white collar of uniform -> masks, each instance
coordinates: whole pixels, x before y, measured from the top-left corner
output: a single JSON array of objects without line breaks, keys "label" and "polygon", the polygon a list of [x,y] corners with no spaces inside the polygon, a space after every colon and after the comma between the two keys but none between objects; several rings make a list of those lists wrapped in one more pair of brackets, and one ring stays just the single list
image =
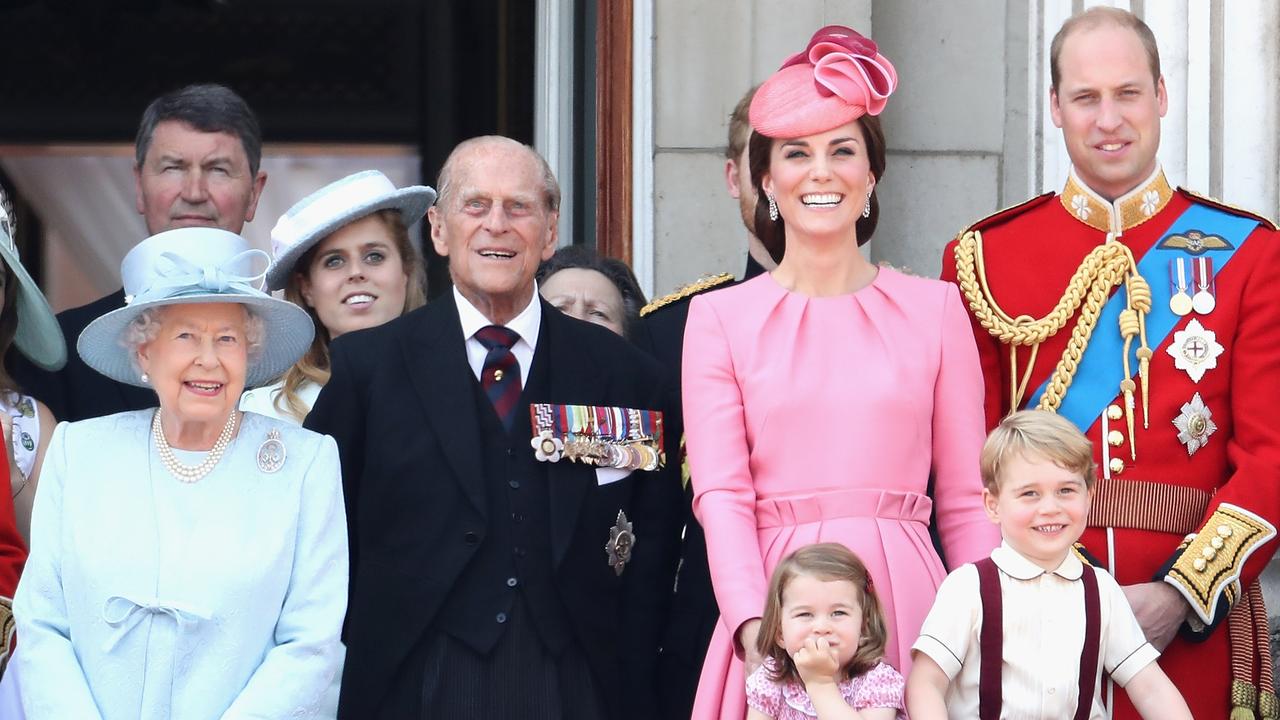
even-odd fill
[{"label": "white collar of uniform", "polygon": [[[991,557],[999,569],[1011,577],[1021,580],[1032,580],[1047,572],[1041,567],[1013,549],[1007,543],[1002,541],[1001,545],[991,552]],[[1051,572],[1065,579],[1073,581],[1081,578],[1084,568],[1083,564],[1073,551],[1069,550],[1065,558],[1059,566]]]},{"label": "white collar of uniform", "polygon": [[[524,309],[504,326],[520,335],[521,340],[528,344],[530,348],[536,348],[542,313],[538,290],[535,282],[531,298]],[[464,340],[470,340],[480,328],[494,324],[463,296],[455,285],[453,292],[457,307]]]}]

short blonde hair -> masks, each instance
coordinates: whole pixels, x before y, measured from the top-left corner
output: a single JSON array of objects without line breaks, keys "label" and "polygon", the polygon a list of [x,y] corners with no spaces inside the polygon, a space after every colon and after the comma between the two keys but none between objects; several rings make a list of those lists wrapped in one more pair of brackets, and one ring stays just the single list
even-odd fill
[{"label": "short blonde hair", "polygon": [[1026,410],[1013,413],[1004,418],[988,436],[980,454],[980,472],[985,487],[992,493],[998,493],[1000,472],[1014,456],[1036,456],[1049,459],[1058,466],[1080,476],[1087,488],[1092,488],[1096,480],[1096,466],[1094,461],[1092,444],[1075,425],[1058,414],[1045,410]]}]

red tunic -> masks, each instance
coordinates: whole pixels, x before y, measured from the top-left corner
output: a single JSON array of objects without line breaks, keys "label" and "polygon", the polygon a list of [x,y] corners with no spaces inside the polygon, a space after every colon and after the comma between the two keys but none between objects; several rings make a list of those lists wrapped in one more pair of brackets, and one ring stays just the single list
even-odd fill
[{"label": "red tunic", "polygon": [[[1209,590],[1200,612],[1212,620],[1196,634],[1189,626],[1167,649],[1159,662],[1185,696],[1196,718],[1227,718],[1230,707],[1230,654],[1225,614],[1239,596],[1229,579],[1237,573],[1242,587],[1252,584],[1277,548],[1273,526],[1280,525],[1280,309],[1280,241],[1274,226],[1262,219],[1216,278],[1216,306],[1209,314],[1179,317],[1173,331],[1183,330],[1195,318],[1225,350],[1197,383],[1166,349],[1175,341],[1174,331],[1160,341],[1151,337],[1149,427],[1144,428],[1141,390],[1137,394],[1134,438],[1130,437],[1124,420],[1108,420],[1108,431],[1121,431],[1120,445],[1108,445],[1101,416],[1086,431],[1094,446],[1100,472],[1120,481],[1143,481],[1161,486],[1143,500],[1112,493],[1110,510],[1145,516],[1155,525],[1194,506],[1186,527],[1165,531],[1123,526],[1112,517],[1100,517],[1097,500],[1081,542],[1125,586],[1169,577],[1186,597],[1213,576],[1227,579]],[[1054,308],[1086,254],[1108,239],[1109,226],[1138,259],[1165,237],[1165,231],[1194,203],[1217,205],[1181,190],[1170,191],[1159,170],[1147,183],[1110,205],[1071,179],[1061,195],[1046,195],[975,224],[982,235],[986,278],[991,296],[1009,316],[1043,317]],[[986,420],[990,428],[1010,409],[1010,350],[973,321],[986,384]],[[1253,553],[1243,563],[1236,542],[1245,532],[1226,536],[1226,549],[1197,564],[1205,545],[1226,521],[1215,512],[1224,502],[1259,518]],[[1196,452],[1190,454],[1173,422],[1198,392],[1217,429]],[[1052,374],[1079,315],[1041,345],[1027,389],[1026,399]],[[955,240],[944,251],[942,277],[955,282],[956,278]],[[1118,687],[1115,718],[1139,717]],[[1119,329],[1099,322],[1092,339]],[[1162,274],[1144,277],[1153,286],[1170,281]],[[1019,349],[1019,373],[1029,357],[1028,347]],[[1198,533],[1188,552],[1182,544],[1186,533]],[[1112,404],[1123,406],[1123,397],[1115,387]],[[1125,467],[1104,468],[1118,457]],[[1136,461],[1129,453],[1136,438]]]},{"label": "red tunic", "polygon": [[25,545],[17,529],[13,502],[11,494],[8,490],[11,484],[8,462],[0,462],[0,488],[5,488],[0,493],[0,670],[7,659],[14,624],[12,618],[12,601],[27,554]]},{"label": "red tunic", "polygon": [[[21,571],[27,556],[25,545],[16,527],[15,512],[11,495],[7,492],[0,492],[0,602],[7,604],[11,601],[17,586]],[[9,488],[10,478],[8,463],[0,462],[0,487]]]}]

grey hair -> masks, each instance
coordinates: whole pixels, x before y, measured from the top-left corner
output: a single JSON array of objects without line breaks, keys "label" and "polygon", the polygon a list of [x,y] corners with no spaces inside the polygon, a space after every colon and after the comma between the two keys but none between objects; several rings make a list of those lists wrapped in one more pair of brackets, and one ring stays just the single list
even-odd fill
[{"label": "grey hair", "polygon": [[[168,306],[159,306],[144,309],[126,325],[121,335],[120,344],[126,349],[128,358],[136,371],[141,369],[138,365],[138,349],[156,338],[160,329],[164,312]],[[262,317],[247,304],[241,304],[246,313],[245,338],[247,349],[247,357],[250,363],[254,362],[261,353],[265,342],[265,323]]]},{"label": "grey hair", "polygon": [[198,84],[184,87],[156,98],[144,111],[135,140],[135,164],[140,168],[144,163],[156,127],[162,122],[173,121],[184,123],[203,133],[226,133],[239,138],[246,155],[251,175],[256,175],[260,166],[262,151],[261,129],[257,117],[245,101],[230,88],[215,84]]},{"label": "grey hair", "polygon": [[524,150],[538,165],[543,186],[542,192],[546,209],[550,212],[558,212],[561,200],[560,186],[546,159],[531,146],[508,137],[497,135],[488,135],[471,138],[460,143],[452,150],[446,159],[438,175],[436,186],[438,193],[437,206],[447,209],[453,188],[453,177],[462,156],[470,151],[488,146],[504,145]]}]

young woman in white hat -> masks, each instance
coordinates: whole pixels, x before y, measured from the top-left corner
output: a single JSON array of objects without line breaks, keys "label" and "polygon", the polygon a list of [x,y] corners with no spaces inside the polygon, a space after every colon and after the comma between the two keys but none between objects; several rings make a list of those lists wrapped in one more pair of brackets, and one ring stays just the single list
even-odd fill
[{"label": "young woman in white hat", "polygon": [[241,402],[241,409],[301,423],[330,375],[328,343],[343,333],[377,326],[425,304],[423,262],[410,241],[408,228],[423,217],[437,195],[431,187],[413,186],[399,189],[379,171],[369,170],[350,175],[314,192],[290,208],[271,231],[274,257],[266,275],[269,290],[283,290],[285,298],[305,309],[315,324],[315,337],[308,351],[278,382],[246,393]]},{"label": "young woman in white hat", "polygon": [[339,637],[347,601],[348,547],[337,450],[332,438],[236,408],[242,391],[277,377],[300,357],[313,339],[313,324],[302,309],[257,290],[261,274],[252,265],[267,256],[230,231],[187,227],[154,235],[130,250],[121,267],[128,305],[95,319],[78,338],[77,350],[87,365],[115,380],[155,390],[159,407],[59,425],[53,433],[33,518],[31,550],[13,605],[22,647],[15,653],[8,672],[19,671],[22,703],[29,718],[131,718],[312,717],[337,711],[325,703],[343,654]]},{"label": "young woman in white hat", "polygon": [[6,440],[11,492],[18,529],[24,540],[29,540],[32,505],[47,444],[55,423],[53,415],[43,403],[23,392],[5,369],[2,359],[14,347],[36,365],[47,370],[57,370],[66,363],[65,341],[55,317],[40,289],[21,264],[14,239],[15,231],[12,215],[7,198],[0,192],[0,278],[0,421]]}]

